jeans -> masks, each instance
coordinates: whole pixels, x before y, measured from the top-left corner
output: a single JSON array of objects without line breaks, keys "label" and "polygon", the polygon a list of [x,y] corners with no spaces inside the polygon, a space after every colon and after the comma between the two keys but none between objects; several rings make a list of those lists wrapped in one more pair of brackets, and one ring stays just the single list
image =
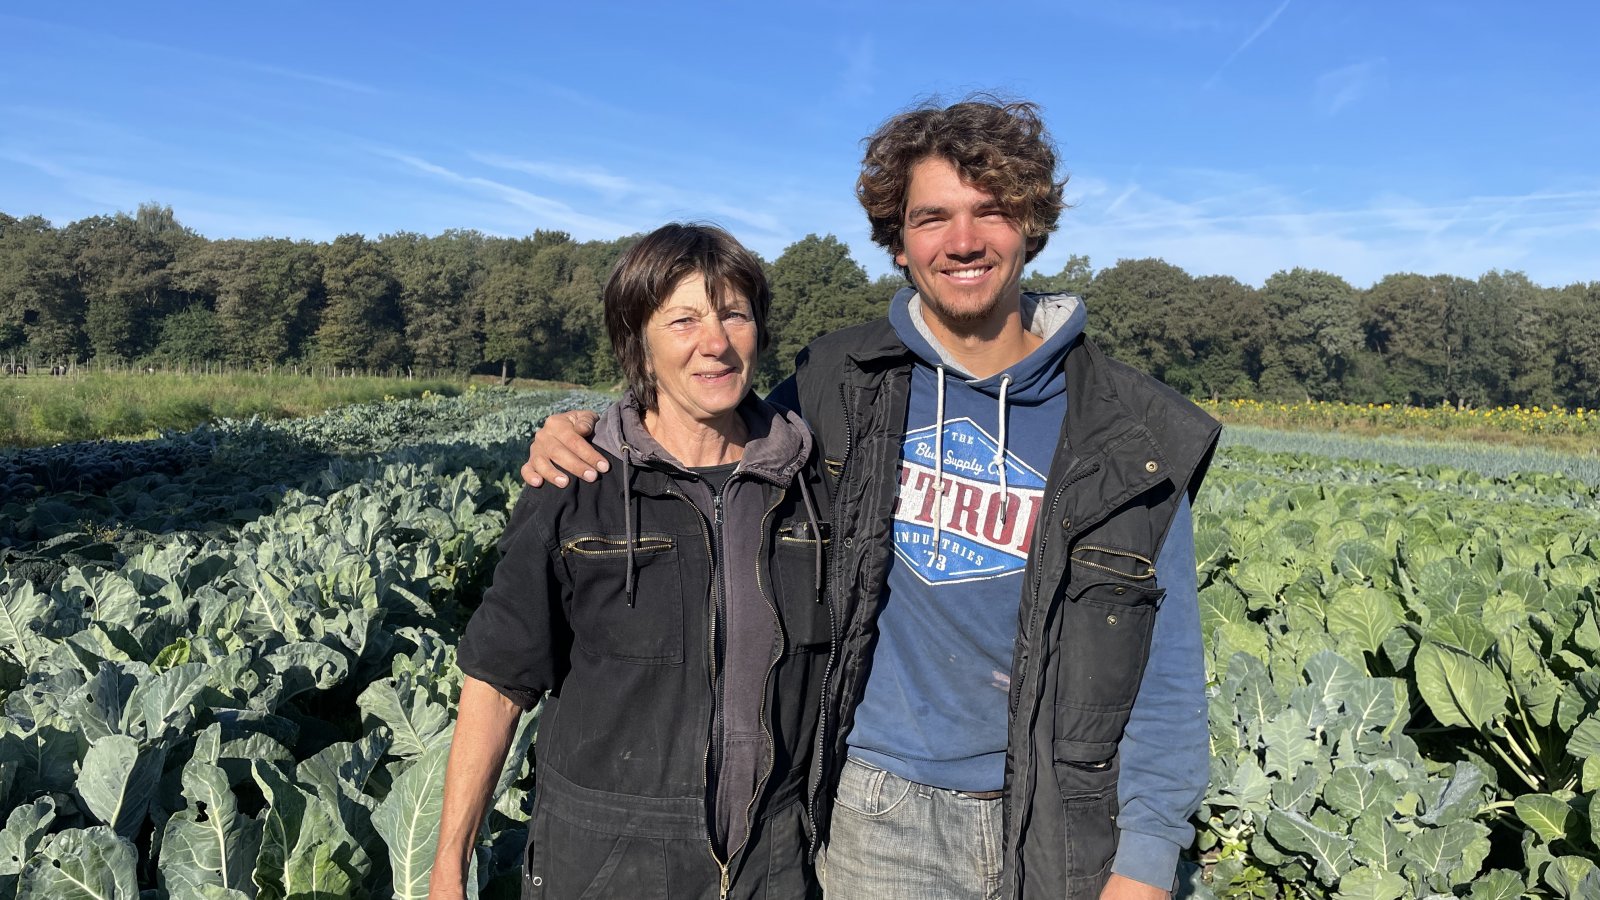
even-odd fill
[{"label": "jeans", "polygon": [[817,871],[826,900],[993,900],[999,896],[1001,880],[1002,800],[980,798],[912,782],[849,757],[841,772],[830,825],[830,838],[818,856]]}]

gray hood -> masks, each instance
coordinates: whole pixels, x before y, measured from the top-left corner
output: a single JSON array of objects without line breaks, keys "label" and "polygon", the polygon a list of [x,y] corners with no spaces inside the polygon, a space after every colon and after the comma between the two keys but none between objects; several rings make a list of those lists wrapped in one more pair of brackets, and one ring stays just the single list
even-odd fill
[{"label": "gray hood", "polygon": [[[748,436],[736,473],[752,475],[781,486],[789,483],[812,452],[812,434],[798,414],[766,403],[751,391],[736,409],[747,428]],[[633,465],[653,463],[687,473],[687,468],[660,445],[644,426],[644,406],[630,389],[600,416],[594,441],[596,446]]]},{"label": "gray hood", "polygon": [[1074,294],[1023,294],[1021,298],[1022,325],[1029,332],[1043,339],[1043,343],[1025,357],[1003,371],[984,379],[973,379],[937,341],[922,314],[922,298],[913,288],[902,288],[892,300],[889,317],[896,334],[925,365],[943,370],[959,377],[974,389],[998,397],[1001,380],[1007,381],[1007,392],[1011,402],[1031,403],[1040,401],[1050,392],[1058,392],[1064,388],[1055,377],[1069,348],[1084,332],[1087,315],[1083,300]]},{"label": "gray hood", "polygon": [[[797,485],[814,534],[820,534],[820,521],[811,489],[800,469],[811,455],[813,435],[798,414],[767,403],[752,392],[748,393],[736,410],[746,425],[748,433],[742,456],[730,481],[749,475],[784,489],[792,482]],[[621,460],[627,561],[625,589],[630,607],[634,598],[634,526],[631,469],[637,465],[666,469],[671,475],[686,477],[699,484],[700,480],[659,444],[644,425],[645,409],[631,389],[601,415],[593,444]],[[824,567],[822,544],[818,540],[814,556],[815,586],[820,594]]]}]

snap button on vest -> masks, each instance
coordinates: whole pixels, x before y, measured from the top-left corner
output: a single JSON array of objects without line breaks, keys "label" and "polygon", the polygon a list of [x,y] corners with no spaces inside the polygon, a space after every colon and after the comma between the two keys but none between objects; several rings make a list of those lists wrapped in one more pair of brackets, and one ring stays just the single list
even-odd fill
[{"label": "snap button on vest", "polygon": [[1070,530],[1071,524],[1070,517],[1064,517],[1061,522],[1061,526],[1063,530]]},{"label": "snap button on vest", "polygon": [[1117,617],[1114,615],[1108,615],[1106,619],[1108,625],[1113,626],[1117,625]]},{"label": "snap button on vest", "polygon": [[1145,462],[1145,470],[1150,473],[1155,473],[1159,467],[1157,462],[1153,460]]}]

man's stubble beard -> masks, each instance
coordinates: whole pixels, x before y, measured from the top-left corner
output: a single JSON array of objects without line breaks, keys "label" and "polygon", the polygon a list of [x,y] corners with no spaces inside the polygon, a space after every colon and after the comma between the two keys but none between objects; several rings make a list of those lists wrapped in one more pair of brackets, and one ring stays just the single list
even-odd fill
[{"label": "man's stubble beard", "polygon": [[[989,320],[1001,304],[1005,291],[1001,290],[988,298],[988,302],[982,305],[959,309],[953,309],[934,294],[925,290],[913,281],[922,303],[941,321],[950,326],[969,326],[981,324]],[[1020,301],[1020,286],[1017,293]]]}]

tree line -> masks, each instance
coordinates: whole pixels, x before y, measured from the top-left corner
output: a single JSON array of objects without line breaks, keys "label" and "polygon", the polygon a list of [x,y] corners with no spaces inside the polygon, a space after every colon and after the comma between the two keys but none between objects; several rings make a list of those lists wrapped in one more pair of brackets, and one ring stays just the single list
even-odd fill
[{"label": "tree line", "polygon": [[[293,365],[437,373],[476,371],[595,384],[615,383],[622,376],[605,337],[598,295],[611,266],[636,236],[580,242],[557,230],[511,239],[457,229],[431,236],[401,231],[374,239],[350,233],[324,243],[288,239],[210,240],[181,225],[170,207],[151,203],[134,212],[85,218],[59,228],[40,217],[0,215],[0,360],[55,364],[271,367]],[[1096,272],[1086,257],[1073,256],[1057,274],[1029,273],[1024,289],[1074,291],[1088,302],[1090,332],[1115,355],[1192,396],[1487,406],[1512,404],[1593,408],[1600,404],[1600,282],[1554,287],[1537,285],[1520,272],[1490,271],[1477,279],[1400,272],[1360,290],[1332,273],[1299,268],[1276,273],[1258,288],[1221,274],[1196,277],[1159,259],[1121,260]],[[772,347],[763,359],[762,379],[775,384],[806,342],[827,331],[882,315],[903,279],[894,274],[873,280],[834,236],[807,235],[767,265],[773,289]]]}]

